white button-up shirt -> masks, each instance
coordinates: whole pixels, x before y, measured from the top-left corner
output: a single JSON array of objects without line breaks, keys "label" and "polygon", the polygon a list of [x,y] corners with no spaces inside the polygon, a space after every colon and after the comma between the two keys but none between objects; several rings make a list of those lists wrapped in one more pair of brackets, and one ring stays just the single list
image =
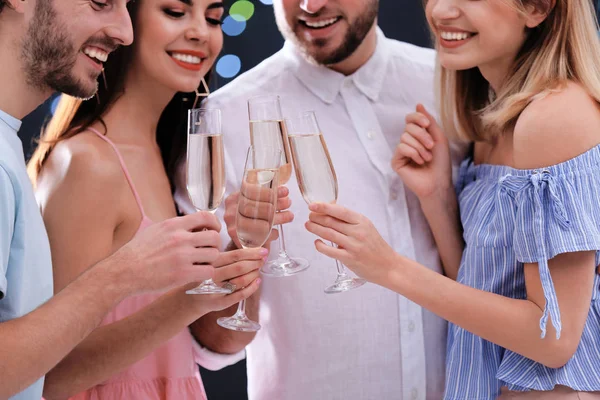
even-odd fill
[{"label": "white button-up shirt", "polygon": [[[315,237],[304,229],[308,211],[293,178],[288,185],[296,220],[284,227],[288,254],[309,259],[311,267],[298,275],[281,278],[264,277],[259,310],[262,328],[247,349],[248,387],[250,400],[413,400],[437,400],[442,399],[445,365],[446,325],[444,321],[396,293],[372,284],[342,294],[328,295],[322,291],[337,277],[334,261],[318,253],[313,244]],[[376,51],[369,61],[354,74],[346,76],[326,68],[308,63],[289,41],[279,52],[209,97],[206,107],[222,109],[227,173],[227,191],[231,193],[239,190],[249,138],[247,99],[256,95],[270,93],[280,94],[284,116],[293,116],[307,110],[314,110],[328,146],[339,182],[338,203],[364,214],[371,219],[385,240],[398,252],[436,271],[441,271],[441,265],[431,233],[414,194],[408,192],[390,166],[393,151],[404,129],[406,114],[415,110],[418,102],[433,110],[434,51],[385,38],[379,30]],[[193,211],[185,192],[185,185],[180,185],[176,198],[182,211]],[[230,356],[222,362],[232,362]]]}]

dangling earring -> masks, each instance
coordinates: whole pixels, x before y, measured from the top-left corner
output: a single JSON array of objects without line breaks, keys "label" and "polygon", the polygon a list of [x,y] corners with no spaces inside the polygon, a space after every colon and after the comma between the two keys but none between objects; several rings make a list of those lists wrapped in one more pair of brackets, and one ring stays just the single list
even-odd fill
[{"label": "dangling earring", "polygon": [[[102,68],[102,71],[101,71],[103,83],[106,91],[108,91],[108,88],[105,73],[104,68]],[[97,103],[100,104],[100,102],[98,90],[95,95],[96,99],[97,99]]]},{"label": "dangling earring", "polygon": [[192,107],[193,110],[195,108],[198,101],[200,97],[205,97],[209,96],[210,92],[209,88],[204,78],[204,76],[201,81],[201,83],[204,87],[205,91],[205,93],[200,93],[197,88],[195,91],[195,93],[196,97]]}]

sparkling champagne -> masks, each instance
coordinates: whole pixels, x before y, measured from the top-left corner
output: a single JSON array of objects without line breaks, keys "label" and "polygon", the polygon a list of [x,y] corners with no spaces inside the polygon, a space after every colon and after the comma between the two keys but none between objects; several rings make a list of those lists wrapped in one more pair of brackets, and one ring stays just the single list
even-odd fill
[{"label": "sparkling champagne", "polygon": [[279,179],[279,184],[284,185],[289,181],[292,171],[290,151],[288,140],[288,136],[285,124],[282,120],[272,120],[254,121],[250,120],[250,135],[251,145],[256,149],[263,147],[270,147],[282,150],[282,156]]},{"label": "sparkling champagne", "polygon": [[193,134],[188,136],[187,188],[191,200],[194,206],[200,210],[213,211],[218,208],[223,199],[225,191],[225,176],[224,161],[223,140],[222,135]]},{"label": "sparkling champagne", "polygon": [[305,201],[309,204],[313,202],[321,202],[332,203],[337,201],[338,191],[338,187],[337,178],[335,172],[326,143],[322,134],[299,135],[289,135],[290,147],[299,188]]}]

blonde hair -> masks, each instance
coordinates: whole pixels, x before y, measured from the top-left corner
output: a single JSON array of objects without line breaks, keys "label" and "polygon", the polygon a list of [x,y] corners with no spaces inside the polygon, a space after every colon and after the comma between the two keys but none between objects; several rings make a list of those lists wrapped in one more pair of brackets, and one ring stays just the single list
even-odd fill
[{"label": "blonde hair", "polygon": [[513,129],[519,116],[531,101],[554,90],[559,90],[567,81],[573,81],[582,85],[594,99],[600,103],[600,41],[598,37],[598,26],[593,5],[590,0],[555,0],[556,4],[551,0],[505,0],[511,2],[519,12],[525,12],[525,7],[531,6],[547,14],[547,18],[537,27],[529,30],[526,40],[514,62],[512,70],[498,93],[493,93],[488,83],[477,68],[460,71],[450,71],[437,63],[437,87],[441,121],[444,128],[451,137],[474,141],[489,141]]}]

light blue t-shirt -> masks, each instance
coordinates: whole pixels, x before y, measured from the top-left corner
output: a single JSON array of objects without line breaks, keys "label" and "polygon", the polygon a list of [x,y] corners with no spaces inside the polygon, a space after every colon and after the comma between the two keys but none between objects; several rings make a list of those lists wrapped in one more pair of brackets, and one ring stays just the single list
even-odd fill
[{"label": "light blue t-shirt", "polygon": [[[26,170],[22,144],[17,134],[21,122],[0,110],[0,323],[25,315],[49,299],[53,293],[53,286],[50,247],[44,224]],[[22,392],[12,397],[11,400],[41,400],[43,384],[43,378]],[[3,342],[0,337],[0,347]]]}]

